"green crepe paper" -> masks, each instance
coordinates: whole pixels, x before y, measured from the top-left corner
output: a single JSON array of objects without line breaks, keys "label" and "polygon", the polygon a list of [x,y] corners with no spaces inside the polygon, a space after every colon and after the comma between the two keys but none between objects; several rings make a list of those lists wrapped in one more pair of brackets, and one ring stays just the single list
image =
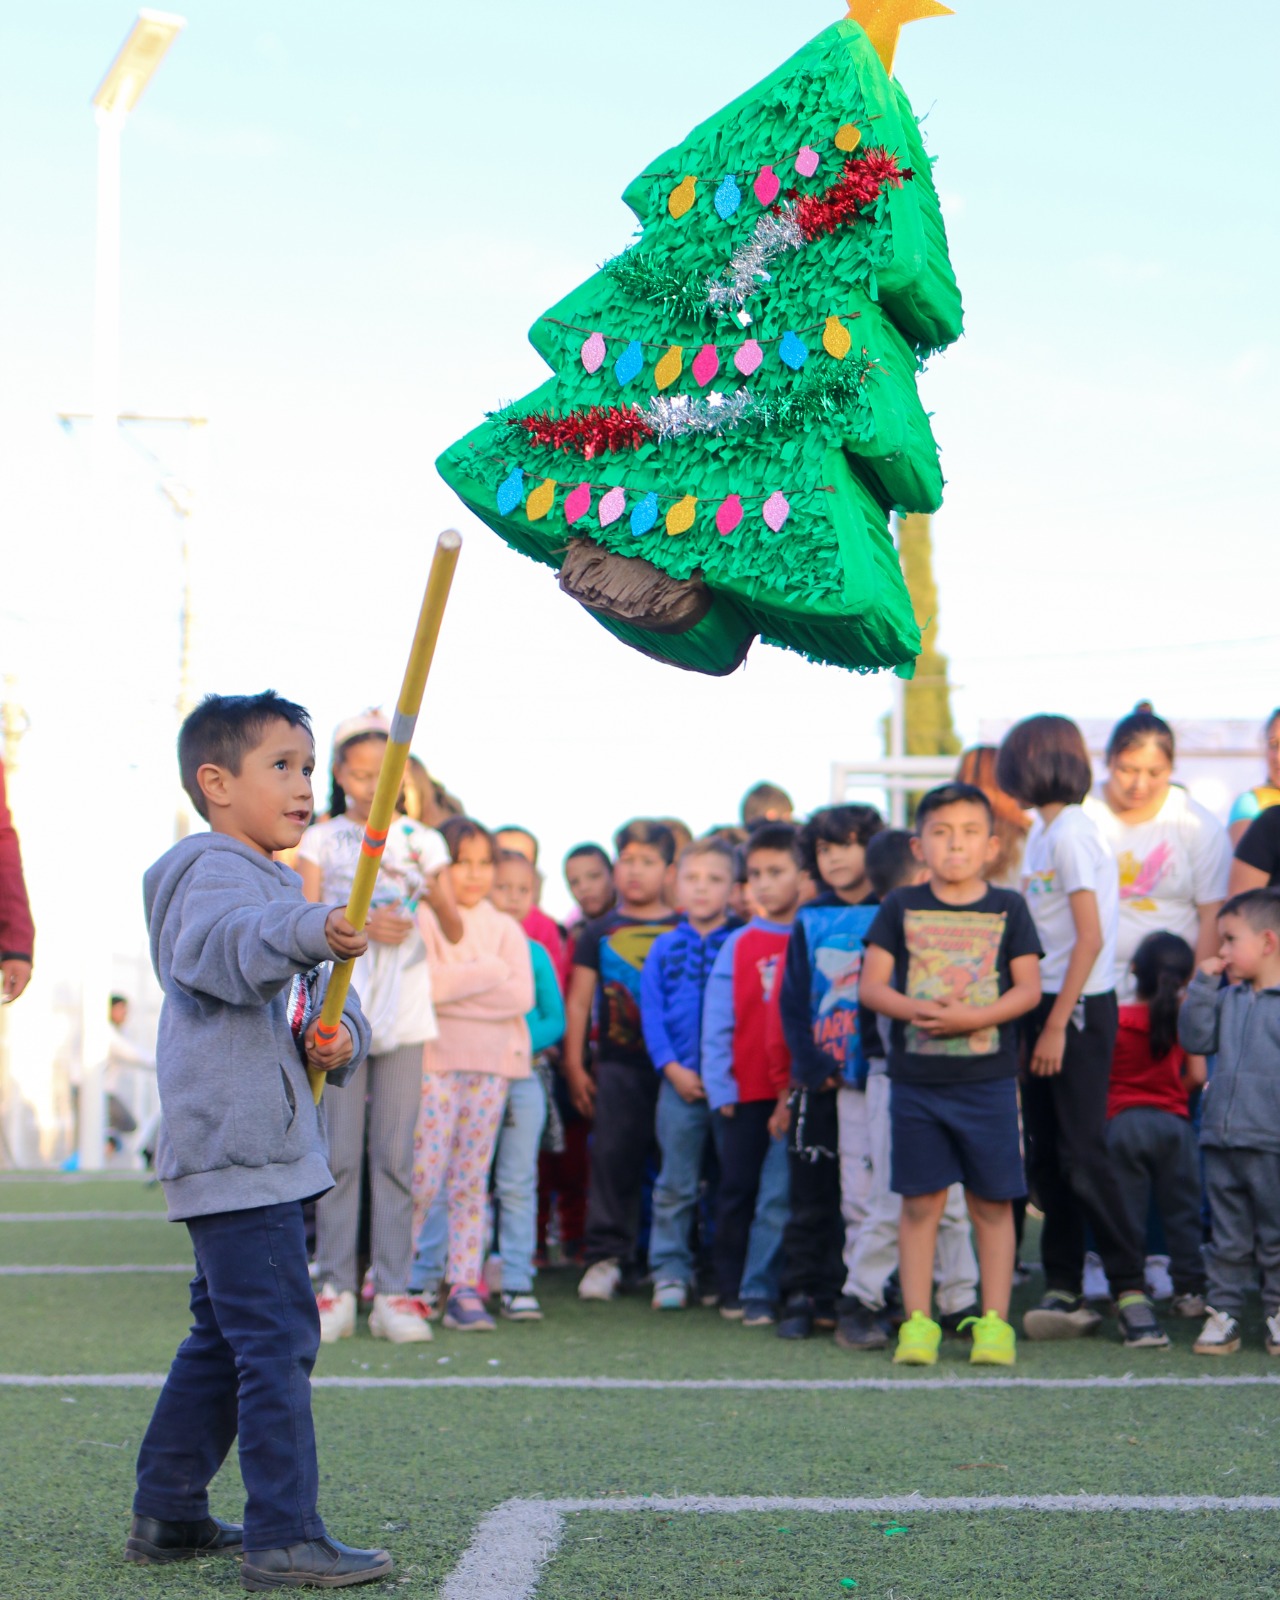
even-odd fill
[{"label": "green crepe paper", "polygon": [[[635,250],[681,285],[721,274],[762,213],[751,187],[761,167],[772,164],[786,192],[820,193],[837,181],[845,157],[834,148],[833,133],[846,121],[861,128],[863,149],[884,146],[916,175],[899,189],[886,189],[861,221],[777,258],[769,281],[746,304],[755,321],[744,330],[733,316],[637,296],[610,271],[599,271],[536,322],[529,337],[555,375],[512,408],[498,413],[441,454],[437,469],[471,509],[517,551],[557,569],[571,539],[585,537],[624,556],[641,556],[674,579],[702,576],[715,597],[709,616],[685,635],[661,635],[598,617],[623,642],[678,666],[712,674],[734,670],[756,635],[820,661],[862,671],[890,668],[909,674],[920,638],[888,526],[888,511],[936,511],[943,491],[936,446],[915,388],[919,363],[961,332],[961,309],[930,166],[906,97],[888,78],[860,26],[848,20],[828,28],[759,84],[701,125],[630,184],[624,197],[643,225]],[[840,315],[853,342],[850,362],[862,352],[875,364],[857,394],[804,428],[773,427],[644,443],[634,450],[585,460],[513,435],[510,416],[635,404],[643,410],[656,392],[654,367],[669,343],[682,345],[684,369],[667,396],[747,389],[766,401],[793,394],[829,357],[821,345],[822,323]],[[524,471],[526,497],[545,477],[557,480],[555,507],[533,523],[521,505],[505,518],[496,509],[496,491],[516,466]],[[632,339],[646,342],[644,372],[619,388],[613,364]],[[564,522],[564,496],[581,480],[593,484],[592,511],[571,529]],[[703,342],[720,345],[720,373],[705,390],[694,381],[691,364]],[[665,512],[687,494],[699,500],[694,527],[681,536],[665,533]],[[713,193],[727,172],[734,172],[744,202],[727,222],[714,212]],[[788,329],[799,332],[811,354],[795,374],[778,361],[777,341]],[[650,490],[659,496],[659,521],[640,539],[631,534],[629,513]],[[598,524],[599,497],[613,484],[626,488],[627,511],[607,529]],[[733,365],[733,350],[751,336],[765,347],[764,363],[745,380]],[[744,521],[725,539],[715,529],[716,509],[733,492],[743,497]],[[694,206],[678,220],[667,211],[669,193],[690,173],[699,179]],[[594,376],[581,367],[580,347],[596,329],[607,339],[606,360]],[[760,515],[764,499],[781,488],[792,510],[779,534]],[[819,151],[822,163],[811,180],[793,171],[794,154],[807,143]]]}]

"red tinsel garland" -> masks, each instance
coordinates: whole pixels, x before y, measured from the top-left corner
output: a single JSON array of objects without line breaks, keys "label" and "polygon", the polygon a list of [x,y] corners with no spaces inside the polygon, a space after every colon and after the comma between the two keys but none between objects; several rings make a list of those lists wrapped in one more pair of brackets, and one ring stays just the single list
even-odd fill
[{"label": "red tinsel garland", "polygon": [[540,445],[559,450],[570,450],[589,460],[604,452],[616,453],[633,449],[654,437],[654,429],[637,407],[631,406],[610,408],[592,407],[567,413],[559,418],[547,412],[532,414],[515,419],[516,425],[525,431]]},{"label": "red tinsel garland", "polygon": [[840,180],[820,196],[804,195],[795,200],[794,219],[808,241],[833,232],[839,227],[853,220],[876,199],[885,185],[899,186],[913,175],[910,169],[900,170],[895,156],[882,148],[871,148],[863,155],[854,157],[846,162]]}]

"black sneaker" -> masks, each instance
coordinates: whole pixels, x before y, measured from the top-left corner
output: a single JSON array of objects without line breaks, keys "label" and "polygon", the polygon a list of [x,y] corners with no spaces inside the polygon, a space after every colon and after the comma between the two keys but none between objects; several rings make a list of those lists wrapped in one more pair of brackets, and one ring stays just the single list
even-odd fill
[{"label": "black sneaker", "polygon": [[980,1315],[979,1304],[975,1301],[958,1311],[951,1313],[938,1313],[937,1320],[945,1336],[953,1338],[962,1337],[960,1330],[963,1323],[971,1319],[977,1319]]},{"label": "black sneaker", "polygon": [[1094,1333],[1102,1321],[1099,1313],[1085,1305],[1083,1298],[1060,1290],[1049,1290],[1036,1307],[1029,1310],[1024,1314],[1023,1329],[1026,1338],[1033,1340],[1058,1340],[1082,1337]]},{"label": "black sneaker", "polygon": [[776,1328],[777,1337],[789,1340],[801,1340],[811,1337],[814,1325],[814,1303],[811,1297],[801,1294],[790,1296],[784,1307]]},{"label": "black sneaker", "polygon": [[743,1301],[736,1296],[731,1297],[721,1297],[719,1304],[719,1315],[726,1320],[737,1321],[742,1320],[744,1313]]},{"label": "black sneaker", "polygon": [[878,1350],[887,1348],[890,1342],[890,1332],[885,1318],[854,1298],[845,1302],[838,1317],[835,1333],[835,1344],[845,1350]]},{"label": "black sneaker", "polygon": [[762,1299],[749,1299],[743,1302],[742,1318],[743,1326],[748,1328],[773,1326],[776,1320],[773,1305],[770,1301]]},{"label": "black sneaker", "polygon": [[831,1297],[817,1297],[814,1299],[813,1324],[815,1329],[825,1331],[831,1331],[835,1329],[838,1319],[835,1299]]},{"label": "black sneaker", "polygon": [[241,1570],[243,1588],[257,1592],[287,1588],[334,1588],[358,1585],[385,1577],[393,1568],[392,1558],[386,1550],[351,1548],[327,1536],[285,1548],[245,1553]]},{"label": "black sneaker", "polygon": [[1169,1338],[1161,1326],[1150,1301],[1144,1293],[1132,1292],[1120,1296],[1117,1312],[1117,1318],[1124,1346],[1131,1348],[1163,1348],[1169,1346]]},{"label": "black sneaker", "polygon": [[240,1525],[227,1523],[212,1517],[193,1522],[173,1522],[134,1515],[125,1549],[125,1560],[142,1564],[163,1564],[209,1556],[242,1554],[243,1530]]}]

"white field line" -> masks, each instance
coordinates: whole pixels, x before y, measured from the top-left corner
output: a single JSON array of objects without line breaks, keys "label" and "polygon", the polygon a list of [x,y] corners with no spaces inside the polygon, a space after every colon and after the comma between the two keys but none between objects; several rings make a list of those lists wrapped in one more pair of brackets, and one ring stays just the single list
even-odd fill
[{"label": "white field line", "polygon": [[762,1513],[885,1514],[899,1517],[927,1513],[983,1513],[993,1511],[1029,1511],[1067,1513],[1152,1512],[1271,1512],[1280,1510],[1280,1496],[1136,1496],[1079,1494],[1057,1495],[947,1497],[901,1496],[849,1498],[754,1497],[744,1496],[619,1497],[603,1499],[509,1500],[484,1516],[460,1562],[441,1587],[441,1600],[531,1600],[543,1572],[563,1537],[566,1515],[584,1512],[603,1513],[725,1514]]},{"label": "white field line", "polygon": [[[715,1392],[796,1391],[950,1392],[1031,1389],[1054,1390],[1095,1390],[1271,1388],[1280,1387],[1280,1375],[1236,1375],[1046,1378],[999,1377],[939,1379],[700,1379],[680,1380],[488,1375],[423,1377],[323,1376],[312,1379],[312,1387],[324,1390],[538,1390],[614,1392],[637,1391]],[[0,1388],[160,1388],[166,1378],[164,1373],[126,1373],[57,1375],[0,1373]]]},{"label": "white field line", "polygon": [[138,1274],[161,1274],[180,1273],[191,1275],[194,1269],[193,1263],[98,1265],[0,1265],[0,1277],[79,1276]]},{"label": "white field line", "polygon": [[157,1220],[168,1221],[166,1214],[161,1211],[114,1211],[93,1210],[89,1211],[11,1212],[0,1212],[0,1224],[42,1223],[116,1221],[132,1222]]}]

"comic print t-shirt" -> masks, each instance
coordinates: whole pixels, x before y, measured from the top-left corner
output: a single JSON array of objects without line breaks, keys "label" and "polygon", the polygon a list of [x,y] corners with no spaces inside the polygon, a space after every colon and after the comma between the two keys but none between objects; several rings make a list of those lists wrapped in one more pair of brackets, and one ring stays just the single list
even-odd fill
[{"label": "comic print t-shirt", "polygon": [[587,925],[578,936],[573,955],[574,965],[594,969],[598,975],[596,998],[597,1053],[600,1059],[654,1070],[643,1039],[640,1018],[640,988],[643,963],[656,939],[682,920],[675,912],[658,919],[634,919],[613,911]]},{"label": "comic print t-shirt", "polygon": [[[1011,961],[1042,952],[1033,921],[1020,894],[991,887],[981,899],[961,907],[938,900],[928,885],[897,889],[886,898],[867,934],[865,943],[885,949],[894,958],[894,987],[914,1000],[954,1000],[976,1006],[991,1005],[1012,986]],[[892,1079],[925,1084],[986,1081],[1018,1074],[1017,1022],[949,1038],[932,1038],[912,1024],[893,1019],[890,1034],[889,1074]]]}]

